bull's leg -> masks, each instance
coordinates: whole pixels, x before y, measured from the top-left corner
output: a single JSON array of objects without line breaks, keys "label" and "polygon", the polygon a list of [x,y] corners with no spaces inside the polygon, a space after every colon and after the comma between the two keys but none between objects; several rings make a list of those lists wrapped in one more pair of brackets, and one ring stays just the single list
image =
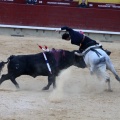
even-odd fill
[{"label": "bull's leg", "polygon": [[18,90],[20,88],[18,83],[16,82],[15,78],[11,77],[10,79],[12,82],[16,87]]},{"label": "bull's leg", "polygon": [[54,76],[53,83],[53,88],[56,88],[56,76]]},{"label": "bull's leg", "polygon": [[48,85],[43,88],[42,90],[48,90],[52,83],[53,83],[53,87],[55,87],[55,76],[53,75],[49,75],[48,78]]},{"label": "bull's leg", "polygon": [[19,86],[15,79],[11,76],[13,75],[7,74],[4,75],[3,74],[0,80],[0,84],[2,84],[2,82],[6,81],[4,80],[9,80],[10,79],[16,87],[17,88],[19,88]]},{"label": "bull's leg", "polygon": [[10,79],[10,75],[9,74],[5,74],[3,76],[2,74],[0,81],[0,86],[2,83],[3,82],[6,80]]}]

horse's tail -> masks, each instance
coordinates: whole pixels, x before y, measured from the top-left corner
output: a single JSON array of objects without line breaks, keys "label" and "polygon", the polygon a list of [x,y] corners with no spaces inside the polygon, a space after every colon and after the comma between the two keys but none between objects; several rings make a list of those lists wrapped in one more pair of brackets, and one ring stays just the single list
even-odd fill
[{"label": "horse's tail", "polygon": [[7,64],[14,56],[13,55],[9,57],[6,62],[2,61],[1,63],[0,61],[0,75],[1,73],[1,72],[5,64]]}]

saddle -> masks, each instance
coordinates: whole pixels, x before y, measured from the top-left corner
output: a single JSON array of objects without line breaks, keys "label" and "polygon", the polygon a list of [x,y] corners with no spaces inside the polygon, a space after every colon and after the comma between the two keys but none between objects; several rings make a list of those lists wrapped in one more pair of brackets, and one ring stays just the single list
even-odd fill
[{"label": "saddle", "polygon": [[101,44],[97,45],[94,45],[89,47],[85,50],[82,52],[83,56],[84,56],[91,50],[95,52],[99,57],[100,53],[96,50],[95,49],[99,48],[106,52],[108,56],[109,55],[110,57],[111,51],[107,50],[105,50],[103,49]]}]

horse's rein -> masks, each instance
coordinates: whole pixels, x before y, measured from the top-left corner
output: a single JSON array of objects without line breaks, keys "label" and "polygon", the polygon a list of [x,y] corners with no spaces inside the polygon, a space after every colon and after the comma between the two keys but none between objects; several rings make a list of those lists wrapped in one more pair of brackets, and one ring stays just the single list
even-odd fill
[{"label": "horse's rein", "polygon": [[83,35],[83,38],[80,44],[80,48],[82,45],[83,40],[84,42],[85,36],[85,35]]}]

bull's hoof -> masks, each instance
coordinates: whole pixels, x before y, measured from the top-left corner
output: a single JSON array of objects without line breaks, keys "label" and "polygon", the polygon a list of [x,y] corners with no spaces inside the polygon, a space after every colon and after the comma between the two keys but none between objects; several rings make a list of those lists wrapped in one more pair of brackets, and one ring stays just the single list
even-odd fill
[{"label": "bull's hoof", "polygon": [[104,90],[107,92],[113,92],[113,90],[109,89]]},{"label": "bull's hoof", "polygon": [[16,89],[20,90],[18,89],[20,89],[19,85],[16,85]]},{"label": "bull's hoof", "polygon": [[46,86],[47,87],[45,87],[41,90],[48,90],[50,88]]}]

